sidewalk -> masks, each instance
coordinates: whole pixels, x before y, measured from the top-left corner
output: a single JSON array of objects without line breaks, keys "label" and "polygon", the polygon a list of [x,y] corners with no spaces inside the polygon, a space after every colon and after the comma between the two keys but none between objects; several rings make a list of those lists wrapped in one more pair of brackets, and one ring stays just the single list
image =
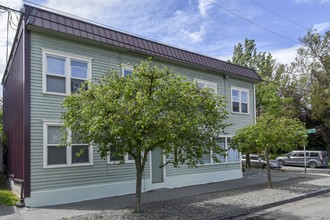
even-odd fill
[{"label": "sidewalk", "polygon": [[[268,190],[266,186],[267,182],[267,178],[265,170],[259,170],[251,169],[244,174],[244,178],[240,179],[194,186],[171,189],[161,189],[144,193],[142,195],[142,208],[146,208],[145,213],[140,216],[132,216],[131,210],[134,203],[134,195],[121,196],[87,201],[41,208],[26,208],[16,209],[15,213],[8,215],[3,215],[0,208],[0,220],[32,220],[57,219],[68,218],[81,215],[75,219],[87,219],[97,217],[97,219],[107,219],[111,216],[118,215],[117,217],[110,219],[132,219],[137,217],[140,219],[149,219],[151,214],[155,220],[157,215],[162,214],[164,218],[172,219],[178,214],[188,217],[183,213],[186,207],[191,216],[195,212],[199,214],[206,212],[204,217],[207,219],[211,218],[222,219],[226,217],[232,217],[239,214],[243,214],[254,205],[257,208],[281,202],[296,199],[300,196],[313,195],[309,193],[323,192],[330,189],[330,185],[326,187],[318,182],[315,186],[315,180],[330,178],[330,176],[315,175],[305,180],[303,173],[294,173],[282,171],[272,171],[272,181],[280,190]],[[252,197],[259,193],[265,198],[265,193],[273,194],[268,197],[273,199],[262,203],[258,205],[257,201],[253,201],[249,193],[252,193]],[[296,187],[301,183],[305,184],[304,190],[300,184],[298,192],[289,193],[285,190],[290,190],[297,191]],[[171,216],[166,216],[166,210],[170,210]],[[228,207],[235,203],[237,207]],[[243,200],[245,195],[248,201]],[[178,208],[181,204],[185,207]],[[259,202],[262,200],[257,198]],[[110,214],[109,211],[114,210]],[[235,210],[233,214],[231,210]],[[85,217],[80,216],[85,214]],[[312,187],[314,183],[315,187]]]}]

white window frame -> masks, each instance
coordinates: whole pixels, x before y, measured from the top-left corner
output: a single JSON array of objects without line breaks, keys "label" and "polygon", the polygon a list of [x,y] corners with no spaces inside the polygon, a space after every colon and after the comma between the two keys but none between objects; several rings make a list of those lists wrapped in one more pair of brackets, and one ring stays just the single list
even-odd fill
[{"label": "white window frame", "polygon": [[125,75],[124,74],[125,70],[133,72],[131,71],[133,71],[133,67],[129,65],[122,65],[121,70],[121,71],[123,78]]},{"label": "white window frame", "polygon": [[[217,162],[214,161],[213,156],[213,152],[211,149],[210,153],[210,157],[211,157],[210,163],[205,163],[202,165],[210,165],[223,164],[240,163],[241,160],[240,159],[241,154],[238,150],[238,156],[237,161],[228,161],[228,154],[224,155],[225,161]],[[215,138],[224,138],[225,140],[225,149],[224,149],[225,151],[229,150],[228,143],[228,138],[231,139],[232,139],[233,136],[218,136]]]},{"label": "white window frame", "polygon": [[[46,49],[42,48],[42,73],[43,71],[42,77],[43,81],[42,85],[42,90],[44,94],[50,94],[63,96],[67,96],[71,94],[71,64],[70,60],[85,62],[87,63],[87,77],[86,81],[91,80],[92,74],[92,58],[77,55],[63,52],[60,52],[53,50]],[[65,60],[65,72],[63,78],[65,78],[65,88],[66,92],[65,93],[53,92],[47,91],[47,75],[52,75],[47,73],[47,56],[51,56],[55,57],[62,58]],[[74,79],[80,79],[77,77],[72,77]],[[59,77],[58,75],[55,76]]]},{"label": "white window frame", "polygon": [[[231,100],[231,113],[238,114],[250,114],[250,98],[249,93],[250,95],[249,89],[237,87],[231,87],[231,94],[230,92]],[[233,94],[233,90],[234,90],[238,91],[238,95],[239,111],[233,111],[233,101],[234,103],[232,92]],[[242,103],[246,103],[241,101],[241,94],[242,92],[246,92],[247,94],[247,103],[246,101],[247,107],[247,112],[242,112]],[[236,100],[235,102],[237,102]]]},{"label": "white window frame", "polygon": [[217,95],[218,92],[217,83],[211,81],[203,80],[196,78],[194,78],[194,82],[197,84],[198,83],[204,83],[206,85],[210,85],[215,86],[215,93],[213,93]]},{"label": "white window frame", "polygon": [[[89,157],[89,162],[87,163],[72,163],[72,146],[70,145],[66,146],[66,164],[50,165],[48,165],[48,126],[63,126],[64,124],[58,121],[43,121],[43,168],[57,168],[68,167],[85,166],[89,166],[93,165],[93,146],[89,145],[88,149]],[[68,138],[68,142],[71,142],[71,137],[69,134]],[[70,135],[71,131],[69,131]]]},{"label": "white window frame", "polygon": [[135,162],[134,158],[133,160],[129,160],[129,157],[127,152],[124,156],[124,161],[118,160],[110,160],[110,156],[111,152],[109,152],[107,156],[107,164],[118,164],[122,162],[126,163],[124,164],[129,163],[135,163]]}]

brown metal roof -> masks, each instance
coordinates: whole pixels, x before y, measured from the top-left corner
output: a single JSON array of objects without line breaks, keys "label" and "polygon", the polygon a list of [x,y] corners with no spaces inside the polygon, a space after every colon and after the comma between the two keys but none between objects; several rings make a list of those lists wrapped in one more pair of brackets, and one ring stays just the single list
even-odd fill
[{"label": "brown metal roof", "polygon": [[27,25],[31,25],[42,28],[90,40],[108,44],[114,46],[120,47],[127,50],[152,56],[160,57],[193,65],[232,76],[241,77],[253,81],[261,81],[260,77],[254,70],[236,65],[231,63],[220,60],[195,53],[163,44],[122,32],[81,20],[64,15],[38,8],[28,5],[24,5],[27,19]]}]

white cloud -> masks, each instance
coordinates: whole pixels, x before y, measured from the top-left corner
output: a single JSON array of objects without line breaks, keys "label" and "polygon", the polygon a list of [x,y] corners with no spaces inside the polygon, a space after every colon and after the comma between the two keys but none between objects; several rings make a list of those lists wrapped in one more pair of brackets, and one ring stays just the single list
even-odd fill
[{"label": "white cloud", "polygon": [[315,29],[320,33],[321,33],[326,30],[329,30],[330,26],[330,22],[323,22],[325,23],[321,23],[313,25],[313,28],[311,29]]},{"label": "white cloud", "polygon": [[270,51],[270,52],[275,59],[280,63],[285,64],[289,64],[294,61],[295,57],[296,59],[297,49],[301,47],[302,46],[298,44],[288,48],[283,48]]},{"label": "white cloud", "polygon": [[185,30],[183,30],[183,32],[187,37],[190,40],[194,43],[196,42],[200,42],[202,41],[205,34],[205,30],[204,26],[201,26],[199,31],[195,31],[189,32]]},{"label": "white cloud", "polygon": [[201,15],[201,16],[205,17],[207,15],[207,11],[210,7],[210,2],[206,0],[199,0],[198,3],[198,8]]}]

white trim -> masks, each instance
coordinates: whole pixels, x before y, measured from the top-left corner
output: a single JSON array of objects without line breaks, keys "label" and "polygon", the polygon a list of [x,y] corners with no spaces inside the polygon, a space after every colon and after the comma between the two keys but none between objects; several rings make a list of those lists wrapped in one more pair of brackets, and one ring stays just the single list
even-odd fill
[{"label": "white trim", "polygon": [[132,72],[133,71],[133,67],[129,65],[123,64],[121,67],[121,73],[123,77],[125,76],[124,73],[125,70],[131,71]]},{"label": "white trim", "polygon": [[[249,89],[233,86],[231,86],[230,101],[230,103],[231,113],[235,114],[239,114],[248,115],[250,114],[250,91]],[[239,108],[239,112],[233,111],[233,98],[232,94],[233,90],[237,90],[239,93]],[[242,101],[241,100],[241,92],[247,92],[247,112],[242,112],[241,105]]]},{"label": "white trim", "polygon": [[[91,80],[92,74],[92,58],[69,53],[61,52],[53,50],[42,48],[41,47],[42,53],[42,92],[45,94],[50,94],[54,95],[67,96],[71,94],[71,78],[83,80],[82,78],[75,77],[71,77],[71,65],[70,61],[73,60],[77,61],[86,62],[87,64],[87,79],[84,80]],[[61,76],[47,73],[47,55],[62,58],[65,60],[65,70],[64,76]],[[47,75],[61,77],[65,78],[65,93],[51,92],[47,91]]]},{"label": "white trim", "polygon": [[[209,166],[223,164],[232,163],[234,162],[228,162],[228,158],[227,154],[225,155],[223,155],[225,159],[225,161],[220,163],[216,162],[214,162],[213,157],[213,151],[212,148],[209,155],[210,157],[210,163],[198,164],[196,165],[199,166]],[[224,138],[225,142],[224,145],[225,149],[223,150],[227,151],[228,149],[228,143],[227,139],[230,138],[232,138],[232,136],[220,135],[216,137],[213,138]]]},{"label": "white trim", "polygon": [[127,152],[124,156],[124,161],[117,160],[115,161],[111,161],[110,158],[110,153],[112,152],[109,152],[107,156],[107,164],[120,164],[122,162],[126,163],[124,164],[129,163],[135,163],[135,160],[129,160],[128,158],[128,154]]},{"label": "white trim", "polygon": [[218,88],[216,87],[218,87],[216,82],[215,82],[204,80],[197,78],[192,79],[194,80],[194,83],[201,83],[208,84],[214,86],[215,86],[215,94],[218,94]]},{"label": "white trim", "polygon": [[[93,145],[89,145],[88,148],[89,158],[89,162],[87,163],[72,163],[72,146],[70,145],[66,146],[66,164],[52,165],[48,165],[48,142],[47,144],[48,138],[48,126],[63,126],[63,123],[62,123],[58,121],[52,121],[42,120],[43,122],[43,168],[47,169],[52,168],[77,167],[75,166],[92,166],[93,164]],[[71,138],[71,134],[68,137],[68,142],[70,142]],[[69,135],[71,133],[70,129],[69,131]]]},{"label": "white trim", "polygon": [[[87,200],[131,194],[135,193],[135,181],[125,181],[119,182],[75,187],[61,188],[57,189],[36,191],[32,190],[30,198],[25,198],[25,205],[31,207],[36,207],[52,205],[69,203]],[[242,170],[238,168],[239,169],[214,171],[201,173],[171,176],[164,178],[164,183],[152,184],[151,182],[151,178],[143,179],[142,182],[142,192],[162,188],[172,188],[189,186],[236,179],[242,178]]]}]

